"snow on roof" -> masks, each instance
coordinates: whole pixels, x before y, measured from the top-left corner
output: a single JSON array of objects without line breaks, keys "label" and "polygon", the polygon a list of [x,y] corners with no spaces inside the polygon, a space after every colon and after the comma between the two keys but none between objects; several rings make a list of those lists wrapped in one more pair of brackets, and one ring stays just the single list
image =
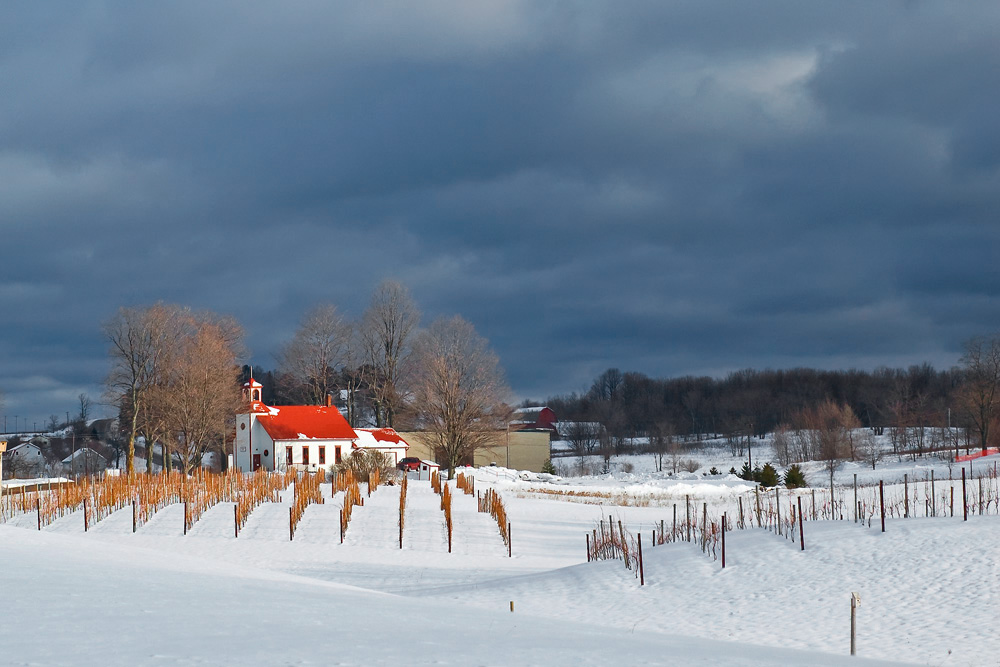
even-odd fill
[{"label": "snow on roof", "polygon": [[62,460],[62,463],[71,463],[75,459],[85,454],[85,452],[89,452],[94,454],[100,457],[100,454],[91,448],[84,447],[75,451],[71,454]]},{"label": "snow on roof", "polygon": [[532,415],[537,415],[547,408],[546,406],[528,406],[530,407],[518,408],[515,412],[525,416]]},{"label": "snow on roof", "polygon": [[268,408],[268,413],[259,415],[257,419],[271,438],[275,441],[279,440],[356,439],[357,435],[337,408],[317,406],[283,406],[279,408]]},{"label": "snow on roof", "polygon": [[262,388],[262,385],[251,377],[248,382],[244,383],[243,387],[250,388]]},{"label": "snow on roof", "polygon": [[18,445],[7,450],[6,449],[7,453],[12,453],[17,451],[23,448],[30,447],[40,451],[40,449],[38,446],[32,443],[28,442],[26,443],[22,443]]}]

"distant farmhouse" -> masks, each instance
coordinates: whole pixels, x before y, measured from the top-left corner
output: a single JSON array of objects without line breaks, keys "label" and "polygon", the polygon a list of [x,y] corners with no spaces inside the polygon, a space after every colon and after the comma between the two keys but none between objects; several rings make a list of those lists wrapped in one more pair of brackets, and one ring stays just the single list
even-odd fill
[{"label": "distant farmhouse", "polygon": [[544,406],[532,406],[517,409],[511,422],[511,430],[518,431],[547,431],[552,439],[558,438],[558,420],[553,410]]},{"label": "distant farmhouse", "polygon": [[271,471],[292,468],[309,471],[316,471],[341,462],[343,458],[360,449],[372,449],[384,452],[394,464],[405,457],[409,444],[392,429],[353,429],[330,400],[326,406],[269,406],[260,401],[262,385],[251,378],[242,387],[249,411],[237,416],[237,425],[234,464],[239,471],[254,471],[261,468]]}]

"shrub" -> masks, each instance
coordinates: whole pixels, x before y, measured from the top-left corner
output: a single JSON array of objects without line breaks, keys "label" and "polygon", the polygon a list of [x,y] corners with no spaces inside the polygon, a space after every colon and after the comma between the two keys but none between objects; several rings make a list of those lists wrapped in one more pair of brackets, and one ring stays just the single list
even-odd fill
[{"label": "shrub", "polygon": [[545,463],[544,463],[540,472],[554,475],[556,474],[556,470],[554,465],[551,460],[552,459],[547,459]]},{"label": "shrub", "polygon": [[793,464],[786,472],[784,478],[785,486],[790,489],[801,488],[807,486],[805,476],[798,464]]},{"label": "shrub", "polygon": [[719,475],[721,474],[719,470],[714,466],[710,469],[709,474],[712,475]]},{"label": "shrub", "polygon": [[737,471],[736,471],[735,467],[731,467],[729,471],[729,474],[734,475],[738,475]]},{"label": "shrub", "polygon": [[700,467],[700,463],[693,459],[686,459],[678,462],[678,467],[683,470],[687,472],[692,473],[696,472]]},{"label": "shrub", "polygon": [[398,471],[388,455],[378,450],[370,449],[359,449],[349,456],[344,458],[341,463],[330,467],[330,472],[335,476],[340,473],[350,470],[356,480],[364,481],[369,479],[369,475],[377,470],[382,481],[394,480]]},{"label": "shrub", "polygon": [[739,477],[745,480],[750,481],[756,481],[755,471],[751,469],[748,462],[745,462],[742,467],[741,471],[738,473]]}]

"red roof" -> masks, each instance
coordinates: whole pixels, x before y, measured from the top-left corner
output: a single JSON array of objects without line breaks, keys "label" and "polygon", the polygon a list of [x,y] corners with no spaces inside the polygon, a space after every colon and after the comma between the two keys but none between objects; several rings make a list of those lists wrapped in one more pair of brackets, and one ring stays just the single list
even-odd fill
[{"label": "red roof", "polygon": [[370,431],[376,440],[384,442],[401,443],[401,438],[397,432],[392,428],[385,427],[387,428],[371,429],[364,429]]},{"label": "red roof", "polygon": [[355,439],[357,435],[336,407],[304,406],[277,406],[270,409],[270,414],[258,416],[258,420],[273,440],[320,439]]}]

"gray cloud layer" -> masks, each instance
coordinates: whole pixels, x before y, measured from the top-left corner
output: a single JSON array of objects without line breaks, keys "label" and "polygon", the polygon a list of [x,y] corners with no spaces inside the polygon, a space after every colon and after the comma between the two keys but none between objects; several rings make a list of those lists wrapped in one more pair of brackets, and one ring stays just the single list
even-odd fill
[{"label": "gray cloud layer", "polygon": [[234,314],[246,325],[255,361],[267,364],[307,307],[324,300],[359,314],[374,284],[389,276],[408,283],[428,316],[460,312],[494,343],[518,394],[538,396],[580,388],[609,364],[659,375],[716,373],[747,366],[866,367],[915,363],[953,364],[962,338],[998,328],[1000,133],[994,119],[1000,93],[999,8],[989,4],[736,2],[563,3],[441,0],[421,3],[291,3],[265,8],[238,3],[60,3],[0,6],[0,219],[6,251],[0,281],[0,385],[9,415],[63,414],[81,390],[97,395],[106,364],[98,325],[120,305],[169,300]]}]

